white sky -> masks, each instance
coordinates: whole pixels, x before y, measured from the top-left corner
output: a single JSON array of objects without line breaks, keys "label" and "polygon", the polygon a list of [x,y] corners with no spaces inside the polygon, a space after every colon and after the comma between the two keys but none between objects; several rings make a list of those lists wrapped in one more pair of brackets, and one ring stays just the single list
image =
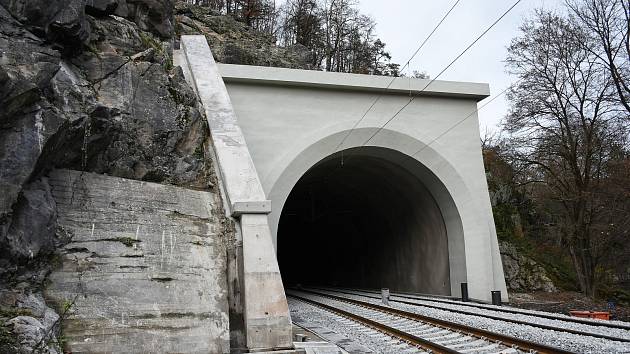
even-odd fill
[{"label": "white sky", "polygon": [[[514,79],[505,72],[504,62],[507,44],[519,33],[518,29],[524,17],[528,16],[535,8],[560,9],[563,0],[523,0],[446,72],[438,78],[446,80],[482,82],[490,84],[491,95],[487,101],[506,88]],[[455,0],[360,0],[361,12],[369,15],[377,21],[376,35],[384,41],[393,61],[403,66],[416,49],[452,5]],[[432,79],[505,11],[513,4],[515,0],[462,0],[411,63],[411,70],[426,71]],[[479,111],[481,129],[482,135],[485,128],[496,130],[500,121],[507,112],[507,104],[503,95]]]}]

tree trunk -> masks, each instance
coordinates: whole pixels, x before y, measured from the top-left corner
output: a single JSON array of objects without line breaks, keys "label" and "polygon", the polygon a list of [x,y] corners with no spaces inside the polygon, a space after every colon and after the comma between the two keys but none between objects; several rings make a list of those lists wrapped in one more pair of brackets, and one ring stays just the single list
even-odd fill
[{"label": "tree trunk", "polygon": [[574,268],[575,269],[580,289],[584,294],[590,297],[595,297],[595,271],[592,253],[591,252],[590,245],[587,238],[582,235],[580,231],[575,233],[577,234],[573,236],[573,240],[569,244],[569,251]]}]

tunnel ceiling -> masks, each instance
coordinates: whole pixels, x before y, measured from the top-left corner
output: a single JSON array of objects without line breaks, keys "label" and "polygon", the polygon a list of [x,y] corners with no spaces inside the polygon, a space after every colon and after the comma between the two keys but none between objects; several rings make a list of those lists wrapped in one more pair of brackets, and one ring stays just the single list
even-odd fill
[{"label": "tunnel ceiling", "polygon": [[328,157],[311,168],[296,184],[284,205],[278,230],[278,259],[285,284],[311,284],[377,288],[386,287],[396,290],[450,295],[449,260],[446,227],[439,208],[431,193],[420,179],[403,167],[400,160],[409,158],[393,150],[363,147],[343,152],[343,161],[340,153]]}]

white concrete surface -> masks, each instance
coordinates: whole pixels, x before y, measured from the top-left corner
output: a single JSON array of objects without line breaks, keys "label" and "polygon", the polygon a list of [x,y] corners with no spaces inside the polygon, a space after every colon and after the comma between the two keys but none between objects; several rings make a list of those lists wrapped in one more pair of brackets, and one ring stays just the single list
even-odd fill
[{"label": "white concrete surface", "polygon": [[271,202],[267,200],[243,135],[238,123],[228,95],[204,36],[196,36],[182,36],[181,40],[182,52],[175,56],[176,64],[183,66],[186,77],[192,79],[194,87],[203,105],[208,121],[217,163],[217,168],[224,196],[228,203],[226,207],[235,218],[237,231],[242,236],[244,325],[247,350],[258,351],[292,348],[291,325],[288,307],[277,263],[275,258],[267,216],[271,207]]},{"label": "white concrete surface", "polygon": [[[410,158],[399,161],[400,167],[416,175],[430,192],[440,208],[447,229],[451,294],[458,296],[461,282],[468,282],[470,297],[489,300],[491,290],[501,290],[505,301],[507,296],[481,154],[476,104],[490,93],[487,84],[436,81],[423,90],[429,81],[409,78],[398,79],[386,89],[392,78],[288,69],[218,64],[219,73],[213,72],[213,61],[203,38],[184,36],[181,41],[190,72],[208,115],[223,180],[231,203],[271,200],[272,210],[269,219],[271,230],[269,237],[275,245],[281,211],[291,191],[298,181],[311,167],[340,150],[367,146],[394,150]],[[417,97],[397,117],[366,144],[367,140],[394,114],[409,101],[411,95]],[[380,94],[380,100],[355,129],[351,129]],[[218,74],[223,78],[229,97],[217,82]],[[345,142],[337,149],[338,145],[347,136]],[[257,255],[267,252],[264,247]]]},{"label": "white concrete surface", "polygon": [[[459,282],[468,282],[471,297],[490,300],[490,290],[501,290],[505,301],[507,296],[481,154],[476,103],[488,95],[489,90],[486,84],[447,82],[437,81],[429,86],[430,90],[420,92],[427,80],[399,79],[389,89],[385,89],[391,78],[289,69],[218,64],[264,189],[273,206],[270,216],[272,235],[275,241],[279,219],[286,199],[300,177],[318,162],[337,151],[336,147],[377,97],[383,94],[372,110],[345,141],[340,150],[362,146],[371,135],[409,100],[410,94],[418,97],[366,145],[393,149],[411,157],[425,168],[411,167],[429,189],[440,206],[448,229],[451,293],[459,296]],[[439,136],[466,117],[467,119],[443,136]]]}]

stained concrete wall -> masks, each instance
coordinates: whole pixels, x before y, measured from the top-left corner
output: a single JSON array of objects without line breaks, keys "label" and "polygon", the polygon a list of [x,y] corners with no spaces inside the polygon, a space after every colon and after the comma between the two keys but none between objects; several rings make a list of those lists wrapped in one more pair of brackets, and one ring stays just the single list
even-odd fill
[{"label": "stained concrete wall", "polygon": [[50,175],[53,196],[57,204],[59,232],[71,237],[71,242],[61,249],[60,263],[50,277],[50,284],[46,290],[48,300],[60,307],[72,303],[68,318],[62,322],[63,334],[67,341],[67,348],[74,353],[91,352],[136,353],[229,353],[228,306],[226,275],[226,251],[220,225],[221,209],[218,205],[216,195],[176,187],[66,170],[55,170]]}]

